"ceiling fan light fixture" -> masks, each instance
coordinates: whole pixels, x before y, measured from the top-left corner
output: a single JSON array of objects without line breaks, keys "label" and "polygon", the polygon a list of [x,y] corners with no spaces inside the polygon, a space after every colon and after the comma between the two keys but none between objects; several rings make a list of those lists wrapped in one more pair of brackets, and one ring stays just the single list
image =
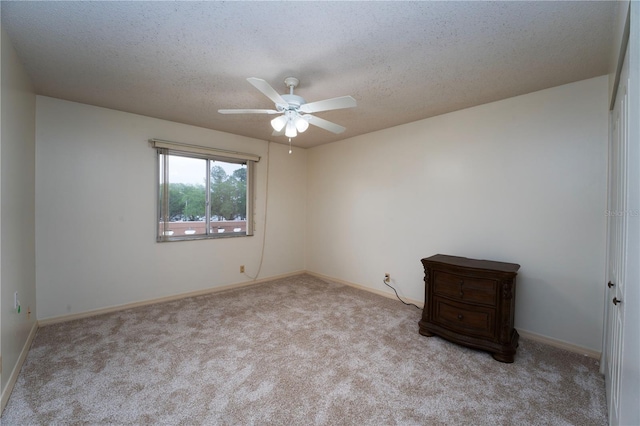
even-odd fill
[{"label": "ceiling fan light fixture", "polygon": [[307,130],[309,126],[309,122],[305,119],[300,116],[296,118],[295,122],[295,126],[298,132],[302,133]]},{"label": "ceiling fan light fixture", "polygon": [[283,115],[277,117],[272,120],[271,121],[272,128],[277,132],[279,132],[284,128],[287,123],[287,118]]},{"label": "ceiling fan light fixture", "polygon": [[287,123],[285,132],[285,136],[290,137],[296,137],[297,135],[296,127],[293,121],[291,120],[290,119]]}]

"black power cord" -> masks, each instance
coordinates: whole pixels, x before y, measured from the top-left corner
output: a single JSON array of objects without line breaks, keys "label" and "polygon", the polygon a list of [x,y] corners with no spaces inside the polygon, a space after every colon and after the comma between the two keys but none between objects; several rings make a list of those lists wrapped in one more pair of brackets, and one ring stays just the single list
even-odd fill
[{"label": "black power cord", "polygon": [[386,280],[387,279],[383,279],[383,283],[387,286],[391,288],[394,292],[397,298],[404,304],[409,306],[413,306],[417,308],[418,309],[422,309],[416,305],[412,303],[408,303],[402,300],[399,296],[397,292],[394,287],[391,286]]}]

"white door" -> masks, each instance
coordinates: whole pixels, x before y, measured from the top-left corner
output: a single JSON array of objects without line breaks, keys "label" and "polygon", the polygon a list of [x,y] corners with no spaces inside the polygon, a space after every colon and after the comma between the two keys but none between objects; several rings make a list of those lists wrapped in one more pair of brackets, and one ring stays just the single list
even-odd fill
[{"label": "white door", "polygon": [[609,424],[614,425],[619,424],[620,378],[620,372],[624,324],[624,299],[626,260],[626,246],[627,208],[626,204],[627,182],[627,152],[628,142],[627,138],[628,100],[627,86],[628,74],[627,60],[625,60],[617,93],[615,106],[610,118],[609,159],[608,204],[607,214],[608,220],[608,247],[607,272],[608,278],[607,305],[607,340],[605,344],[605,367],[606,389],[609,411]]},{"label": "white door", "polygon": [[640,113],[640,27],[640,8],[638,3],[631,1],[630,36],[617,90],[614,107],[610,117],[609,155],[607,276],[605,336],[602,367],[606,380],[606,390],[610,425],[640,425],[640,334],[638,330],[640,305]]}]

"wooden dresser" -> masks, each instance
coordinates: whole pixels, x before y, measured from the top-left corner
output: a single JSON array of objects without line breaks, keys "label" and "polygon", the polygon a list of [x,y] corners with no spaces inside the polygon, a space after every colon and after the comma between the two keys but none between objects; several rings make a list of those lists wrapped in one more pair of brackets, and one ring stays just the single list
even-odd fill
[{"label": "wooden dresser", "polygon": [[422,260],[425,273],[425,303],[419,327],[420,334],[427,336],[437,335],[457,343],[470,347],[489,351],[497,361],[513,363],[519,336],[514,327],[515,291],[516,276],[520,266],[516,264],[465,258],[438,254]]}]

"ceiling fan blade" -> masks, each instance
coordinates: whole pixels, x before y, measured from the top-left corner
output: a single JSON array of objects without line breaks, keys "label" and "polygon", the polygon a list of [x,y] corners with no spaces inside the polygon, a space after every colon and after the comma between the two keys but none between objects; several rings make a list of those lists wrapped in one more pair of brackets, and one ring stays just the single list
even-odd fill
[{"label": "ceiling fan blade", "polygon": [[357,102],[353,97],[349,96],[344,96],[335,98],[318,101],[304,104],[300,106],[300,111],[307,113],[311,113],[332,110],[339,109],[357,107]]},{"label": "ceiling fan blade", "polygon": [[269,85],[265,80],[253,77],[251,77],[246,79],[250,83],[270,99],[277,105],[288,106],[288,102],[285,101],[278,92]]},{"label": "ceiling fan blade", "polygon": [[345,131],[347,129],[344,127],[339,125],[321,118],[311,115],[304,115],[303,117],[311,124],[318,127],[336,134],[339,134]]},{"label": "ceiling fan blade", "polygon": [[279,113],[279,111],[270,109],[219,109],[218,112],[222,114],[275,114]]}]

